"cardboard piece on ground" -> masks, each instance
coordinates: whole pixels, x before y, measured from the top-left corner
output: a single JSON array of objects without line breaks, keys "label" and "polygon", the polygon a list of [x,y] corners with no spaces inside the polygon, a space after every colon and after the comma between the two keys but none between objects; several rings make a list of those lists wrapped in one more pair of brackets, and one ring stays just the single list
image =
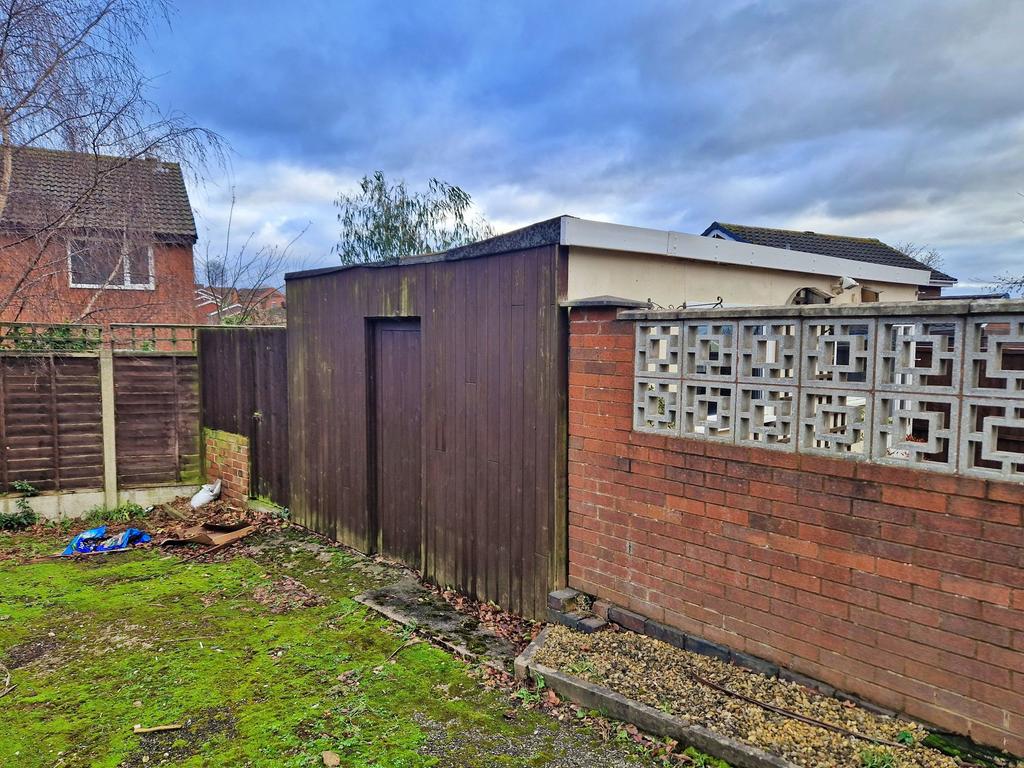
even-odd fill
[{"label": "cardboard piece on ground", "polygon": [[160,546],[179,544],[200,544],[210,546],[223,546],[239,540],[256,530],[256,526],[243,522],[228,524],[223,524],[208,522],[185,529],[179,538],[169,538],[162,541]]}]

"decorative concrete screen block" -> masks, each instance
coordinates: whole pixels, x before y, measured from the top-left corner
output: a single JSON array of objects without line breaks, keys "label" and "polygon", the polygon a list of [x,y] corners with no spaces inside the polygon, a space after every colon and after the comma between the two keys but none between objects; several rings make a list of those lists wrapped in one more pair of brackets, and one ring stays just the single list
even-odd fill
[{"label": "decorative concrete screen block", "polygon": [[964,392],[970,396],[1024,398],[1024,316],[983,316],[969,318],[968,323]]},{"label": "decorative concrete screen block", "polygon": [[739,365],[739,382],[765,381],[782,385],[797,385],[799,377],[799,352],[801,327],[799,321],[766,319],[739,323],[738,343]]},{"label": "decorative concrete screen block", "polygon": [[934,471],[1024,482],[1024,302],[1007,303],[1004,314],[991,314],[991,303],[974,310],[974,304],[935,304],[874,306],[743,309],[733,311],[629,313],[637,318],[634,424],[638,430],[776,449],[842,457]]},{"label": "decorative concrete screen block", "polygon": [[688,379],[727,381],[735,381],[736,335],[734,322],[686,322],[683,326],[684,345],[683,354],[684,359],[683,376]]},{"label": "decorative concrete screen block", "polygon": [[797,387],[769,387],[762,385],[739,384],[736,405],[736,443],[790,451],[796,450],[796,428],[798,408]]},{"label": "decorative concrete screen block", "polygon": [[781,451],[797,451],[797,387],[767,387],[753,384],[740,384],[737,389],[736,404],[736,441],[745,445],[758,445]]},{"label": "decorative concrete screen block", "polygon": [[972,399],[964,400],[960,447],[960,471],[977,476],[1024,482],[1024,399]]},{"label": "decorative concrete screen block", "polygon": [[680,352],[680,324],[637,323],[636,372],[638,376],[679,378],[680,372],[679,362]]},{"label": "decorative concrete screen block", "polygon": [[963,346],[963,321],[957,317],[918,319],[881,319],[878,324],[877,388],[890,391],[955,394],[960,391]]},{"label": "decorative concrete screen block", "polygon": [[877,393],[875,400],[875,414],[876,429],[871,455],[880,463],[910,466],[951,472],[956,470],[957,462],[956,439],[959,426],[959,400],[954,397],[938,395],[929,397],[899,393]]},{"label": "decorative concrete screen block", "polygon": [[634,428],[643,431],[650,431],[662,433],[679,434],[679,397],[680,385],[678,381],[650,378],[637,378],[635,385]]},{"label": "decorative concrete screen block", "polygon": [[732,384],[713,382],[684,382],[684,404],[682,410],[682,424],[681,431],[684,435],[711,439],[731,441],[733,436],[733,403],[735,388]]},{"label": "decorative concrete screen block", "polygon": [[802,384],[806,386],[827,387],[838,387],[850,389],[869,389],[873,385],[875,320],[871,319],[854,318],[846,319],[810,319],[804,322],[802,348]]},{"label": "decorative concrete screen block", "polygon": [[799,448],[801,452],[829,455],[845,455],[856,458],[866,458],[869,454],[871,414],[872,408],[870,396],[862,392],[850,392],[838,390],[804,388],[801,393],[800,412],[800,435]]}]

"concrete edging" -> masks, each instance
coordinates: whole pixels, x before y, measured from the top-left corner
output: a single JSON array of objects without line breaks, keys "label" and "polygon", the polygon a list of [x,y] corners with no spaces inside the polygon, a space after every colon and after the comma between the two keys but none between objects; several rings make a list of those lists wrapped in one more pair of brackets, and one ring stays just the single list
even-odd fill
[{"label": "concrete edging", "polygon": [[[17,501],[24,497],[43,521],[50,521],[64,519],[79,519],[85,516],[89,510],[95,507],[109,507],[108,494],[102,489],[83,489],[79,490],[56,492],[44,492],[34,496],[25,497],[21,494],[0,495],[0,513],[10,513],[15,510]],[[190,496],[197,490],[199,483],[193,484],[178,484],[143,486],[135,488],[122,488],[118,490],[116,497],[117,504],[133,502],[145,507],[169,502],[180,496]]]},{"label": "concrete edging", "polygon": [[515,661],[516,678],[524,679],[528,676],[543,683],[563,698],[585,707],[596,710],[615,719],[630,723],[647,732],[658,736],[671,738],[728,762],[737,768],[795,768],[794,764],[784,759],[738,741],[715,733],[704,727],[693,725],[682,719],[627,698],[608,688],[533,662],[534,656],[546,640],[550,628],[545,628]]}]

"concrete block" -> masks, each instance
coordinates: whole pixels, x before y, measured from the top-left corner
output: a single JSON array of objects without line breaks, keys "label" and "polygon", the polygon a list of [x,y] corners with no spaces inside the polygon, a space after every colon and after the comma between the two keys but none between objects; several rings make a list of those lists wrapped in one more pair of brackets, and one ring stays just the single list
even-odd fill
[{"label": "concrete block", "polygon": [[565,613],[548,607],[547,616],[549,622],[563,625],[575,630],[580,630],[580,623],[583,619],[587,618],[587,614],[576,611]]},{"label": "concrete block", "polygon": [[705,640],[691,636],[687,636],[686,643],[686,650],[696,653],[720,659],[724,661],[730,661],[731,650],[724,646]]},{"label": "concrete block", "polygon": [[739,768],[793,768],[793,764],[782,758],[695,725],[623,696],[607,688],[544,666],[532,663],[528,665],[531,676],[543,678],[546,685],[563,698],[574,702],[588,709],[594,709],[609,717],[633,724],[642,730],[652,734],[671,738],[722,759]]},{"label": "concrete block", "polygon": [[594,601],[591,609],[593,613],[599,617],[607,620],[608,616],[608,611],[611,606],[611,603],[605,600],[598,599]]},{"label": "concrete block", "polygon": [[608,621],[618,624],[624,628],[641,633],[645,632],[646,617],[632,611],[611,604],[608,610]]},{"label": "concrete block", "polygon": [[529,668],[537,651],[541,648],[546,640],[550,628],[545,627],[518,657],[514,661],[513,668],[516,679],[523,680],[529,678]]},{"label": "concrete block", "polygon": [[573,607],[576,600],[580,594],[577,590],[569,588],[563,588],[549,593],[547,600],[548,607],[557,611],[564,611],[568,608]]},{"label": "concrete block", "polygon": [[668,626],[652,620],[647,620],[645,627],[645,633],[649,636],[681,649],[685,649],[688,636],[682,631],[676,628]]},{"label": "concrete block", "polygon": [[751,655],[733,650],[730,656],[730,661],[735,664],[753,671],[768,677],[778,677],[780,670],[778,665]]},{"label": "concrete block", "polygon": [[589,616],[579,621],[578,628],[581,632],[589,634],[599,631],[608,626],[608,622],[606,620],[596,616]]}]

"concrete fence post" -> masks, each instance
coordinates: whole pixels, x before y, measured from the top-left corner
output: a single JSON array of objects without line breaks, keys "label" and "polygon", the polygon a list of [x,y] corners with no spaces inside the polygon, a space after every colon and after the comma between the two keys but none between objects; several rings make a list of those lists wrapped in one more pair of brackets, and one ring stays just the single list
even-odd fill
[{"label": "concrete fence post", "polygon": [[109,345],[102,345],[99,360],[100,375],[104,478],[104,506],[108,509],[115,509],[118,505],[117,468],[116,445],[115,394],[113,352]]}]

